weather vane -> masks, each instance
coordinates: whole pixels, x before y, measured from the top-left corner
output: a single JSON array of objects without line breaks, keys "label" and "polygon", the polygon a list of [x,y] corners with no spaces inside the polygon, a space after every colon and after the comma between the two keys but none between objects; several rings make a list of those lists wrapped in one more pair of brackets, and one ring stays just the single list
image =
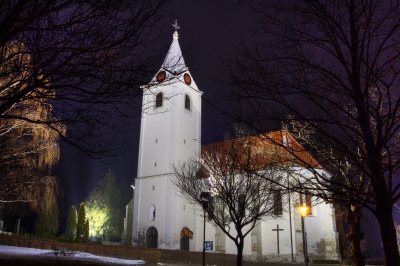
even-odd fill
[{"label": "weather vane", "polygon": [[176,32],[179,28],[180,30],[180,28],[177,23],[177,19],[176,21],[175,19],[174,24],[171,25],[175,28],[175,30]]}]

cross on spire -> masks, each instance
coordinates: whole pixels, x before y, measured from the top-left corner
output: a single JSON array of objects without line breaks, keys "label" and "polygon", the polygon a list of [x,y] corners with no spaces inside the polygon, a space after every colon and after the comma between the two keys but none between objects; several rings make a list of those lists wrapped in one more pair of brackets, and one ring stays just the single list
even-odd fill
[{"label": "cross on spire", "polygon": [[175,32],[176,31],[181,28],[178,26],[177,20],[174,21],[174,24],[171,25],[175,28]]}]

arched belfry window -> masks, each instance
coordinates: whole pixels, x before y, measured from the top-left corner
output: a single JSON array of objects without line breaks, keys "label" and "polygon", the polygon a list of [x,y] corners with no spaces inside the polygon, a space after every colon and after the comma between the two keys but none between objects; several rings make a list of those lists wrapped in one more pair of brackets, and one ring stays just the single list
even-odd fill
[{"label": "arched belfry window", "polygon": [[190,110],[190,103],[191,105],[190,101],[190,97],[187,95],[185,95],[185,108],[189,110]]},{"label": "arched belfry window", "polygon": [[160,92],[156,95],[156,106],[154,107],[160,107],[162,106],[163,98],[163,94],[164,93]]}]

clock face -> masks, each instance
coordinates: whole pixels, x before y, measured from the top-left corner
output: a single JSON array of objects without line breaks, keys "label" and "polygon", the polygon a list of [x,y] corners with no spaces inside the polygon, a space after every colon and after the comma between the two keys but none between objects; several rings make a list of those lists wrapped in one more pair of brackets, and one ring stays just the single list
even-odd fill
[{"label": "clock face", "polygon": [[157,74],[156,78],[157,82],[161,82],[165,80],[166,74],[166,72],[165,71],[161,71]]},{"label": "clock face", "polygon": [[191,83],[191,78],[189,74],[185,73],[184,76],[184,80],[187,85],[190,85]]}]

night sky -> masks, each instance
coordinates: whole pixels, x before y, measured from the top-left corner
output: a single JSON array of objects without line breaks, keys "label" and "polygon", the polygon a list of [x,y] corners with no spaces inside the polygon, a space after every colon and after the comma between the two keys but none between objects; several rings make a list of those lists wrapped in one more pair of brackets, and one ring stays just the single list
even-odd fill
[{"label": "night sky", "polygon": [[[255,44],[255,38],[261,38],[251,33],[251,29],[257,28],[257,22],[260,18],[252,11],[230,0],[205,0],[199,1],[175,0],[168,6],[165,18],[158,23],[164,28],[162,36],[156,45],[161,49],[168,49],[172,41],[172,35],[175,29],[171,26],[176,18],[180,27],[179,34],[179,41],[185,60],[194,79],[200,90],[204,92],[202,106],[202,142],[207,142],[222,134],[229,121],[206,102],[218,105],[223,92],[228,89],[224,84],[217,81],[224,79],[223,73],[227,68],[224,62],[229,55],[233,55],[244,39],[247,44]],[[80,203],[90,194],[97,182],[110,167],[120,181],[125,180],[128,184],[132,184],[137,172],[140,119],[131,119],[132,127],[130,151],[122,156],[110,158],[104,163],[89,160],[83,156],[77,156],[78,152],[73,148],[62,148],[60,161],[53,173],[59,178],[64,194],[60,207],[60,233],[64,232],[69,207],[73,204],[78,208]],[[379,228],[373,225],[374,218],[369,215],[369,221],[364,226],[366,231],[373,231],[374,239],[379,233]],[[375,248],[369,245],[369,250],[376,250],[370,255],[377,256],[382,256],[380,245]],[[161,67],[161,60],[158,67]]]}]

